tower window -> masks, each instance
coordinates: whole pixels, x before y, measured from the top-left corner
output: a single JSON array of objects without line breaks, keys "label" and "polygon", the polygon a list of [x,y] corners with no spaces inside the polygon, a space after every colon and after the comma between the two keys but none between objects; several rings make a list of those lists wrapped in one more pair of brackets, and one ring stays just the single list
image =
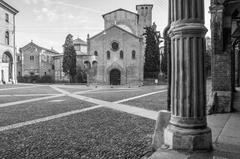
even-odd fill
[{"label": "tower window", "polygon": [[8,46],[10,42],[9,41],[9,32],[7,30],[5,33],[5,41]]},{"label": "tower window", "polygon": [[123,51],[120,51],[120,59],[123,59],[124,57],[124,55]]},{"label": "tower window", "polygon": [[34,60],[34,56],[30,56],[30,60],[33,61]]},{"label": "tower window", "polygon": [[5,17],[5,21],[8,22],[9,22],[9,16],[6,12]]},{"label": "tower window", "polygon": [[98,56],[98,52],[96,50],[94,53],[95,56]]},{"label": "tower window", "polygon": [[107,58],[109,61],[110,57],[110,53],[111,52],[107,51]]},{"label": "tower window", "polygon": [[132,59],[136,59],[136,53],[134,49],[132,52]]},{"label": "tower window", "polygon": [[145,7],[145,9],[148,9],[148,7]]}]

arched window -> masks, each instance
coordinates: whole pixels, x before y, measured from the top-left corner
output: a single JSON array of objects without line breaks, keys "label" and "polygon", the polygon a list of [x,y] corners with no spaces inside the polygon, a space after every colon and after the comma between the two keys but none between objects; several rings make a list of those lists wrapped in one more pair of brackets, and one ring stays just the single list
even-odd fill
[{"label": "arched window", "polygon": [[148,9],[148,7],[145,7],[145,9]]},{"label": "arched window", "polygon": [[134,49],[132,52],[132,59],[136,59],[136,51]]},{"label": "arched window", "polygon": [[91,67],[91,63],[89,61],[85,61],[84,64],[84,68],[86,69],[90,69]]},{"label": "arched window", "polygon": [[9,44],[9,32],[7,30],[5,33],[5,41],[8,46]]},{"label": "arched window", "polygon": [[8,22],[9,22],[9,14],[5,13],[5,21]]},{"label": "arched window", "polygon": [[123,51],[120,51],[120,59],[123,59],[124,57]]},{"label": "arched window", "polygon": [[110,51],[107,51],[107,59],[109,60],[111,58],[110,53]]},{"label": "arched window", "polygon": [[97,61],[93,61],[92,64],[93,67],[97,67],[98,62]]},{"label": "arched window", "polygon": [[98,52],[96,50],[94,53],[95,56],[98,56]]}]

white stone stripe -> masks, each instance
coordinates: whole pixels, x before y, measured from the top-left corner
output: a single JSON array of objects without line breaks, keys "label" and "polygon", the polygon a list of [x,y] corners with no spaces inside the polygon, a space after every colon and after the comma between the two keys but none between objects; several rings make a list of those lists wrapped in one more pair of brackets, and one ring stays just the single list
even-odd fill
[{"label": "white stone stripe", "polygon": [[98,105],[100,106],[96,106],[88,108],[78,110],[70,111],[68,112],[55,115],[42,118],[34,120],[23,122],[19,123],[6,126],[2,127],[0,127],[0,132],[9,130],[19,128],[25,126],[32,125],[37,123],[49,121],[54,119],[58,119],[59,118],[68,116],[76,114],[87,111],[95,109],[102,107],[102,106]]},{"label": "white stone stripe", "polygon": [[[154,120],[158,119],[157,118],[157,113],[158,112],[145,109],[132,106],[125,105],[116,103],[109,102],[92,98],[87,97],[78,95],[70,94],[69,95],[70,97],[77,98],[77,99],[93,103],[97,104],[102,105],[105,107],[120,111],[122,111],[131,114],[136,115],[147,118]],[[139,99],[141,97],[139,96],[138,96]],[[135,98],[133,99],[136,99],[138,97]]]},{"label": "white stone stripe", "polygon": [[60,95],[51,96],[39,98],[37,98],[26,100],[19,101],[7,103],[0,104],[0,108],[11,106],[21,104],[32,102],[43,100],[55,98],[64,96],[64,94],[60,94]]},{"label": "white stone stripe", "polygon": [[112,93],[125,92],[133,91],[137,91],[137,89],[130,89],[128,90],[124,89],[126,90],[121,90],[109,91],[111,90],[107,91],[102,91],[100,92],[96,90],[94,90],[87,92],[77,92],[73,94],[83,94],[83,93],[87,94],[91,94],[104,93]]},{"label": "white stone stripe", "polygon": [[144,97],[156,94],[161,93],[167,92],[167,90],[160,90],[162,91],[153,92],[141,95],[129,98],[117,101],[113,102],[114,103],[121,103],[132,100]]},{"label": "white stone stripe", "polygon": [[69,92],[54,86],[49,86],[52,88],[61,93],[67,95],[72,93]]},{"label": "white stone stripe", "polygon": [[[102,105],[105,107],[113,109],[120,111],[126,112],[132,114],[147,118],[155,120],[157,119],[157,113],[158,112],[145,109],[132,106],[125,105],[121,104],[117,104],[119,103],[135,99],[151,95],[155,94],[160,93],[166,92],[168,90],[162,90],[160,91],[149,93],[142,95],[126,99],[117,101],[115,102],[109,102],[97,99],[92,98],[79,95],[68,93],[67,95],[69,96],[80,100],[89,102],[97,104]],[[60,92],[67,92],[65,91],[55,87],[52,87],[55,89]]]},{"label": "white stone stripe", "polygon": [[0,95],[0,97],[22,97],[35,96],[49,96],[60,95],[58,94],[16,94],[12,95]]},{"label": "white stone stripe", "polygon": [[18,87],[10,88],[6,88],[0,89],[0,91],[12,90],[19,89],[25,89],[37,87],[42,87],[39,85],[35,86],[31,86],[27,87]]},{"label": "white stone stripe", "polygon": [[82,94],[95,91],[101,90],[101,88],[89,90],[84,90],[86,91],[82,90],[84,91],[80,91],[72,93],[71,93],[60,88],[55,86],[49,86],[52,88],[61,93],[66,94],[64,95],[75,94]]},{"label": "white stone stripe", "polygon": [[89,93],[90,92],[91,93],[102,89],[95,89],[93,90],[88,90],[75,92],[72,94],[80,94]]},{"label": "white stone stripe", "polygon": [[123,112],[125,112],[129,114],[135,115],[146,118],[154,120],[158,120],[157,119],[158,112],[150,110],[145,109],[132,106],[125,105],[121,104],[111,104],[113,105],[107,104],[109,105],[104,105],[104,107],[109,108]]}]

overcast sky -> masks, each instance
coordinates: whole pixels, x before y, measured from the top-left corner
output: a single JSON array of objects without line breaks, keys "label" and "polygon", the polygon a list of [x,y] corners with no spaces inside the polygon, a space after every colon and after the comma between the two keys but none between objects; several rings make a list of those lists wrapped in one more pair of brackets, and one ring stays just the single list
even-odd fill
[{"label": "overcast sky", "polygon": [[[18,48],[23,46],[27,44],[32,40],[37,44],[44,47],[49,48],[53,47],[55,49],[60,52],[62,52],[62,46],[68,33],[70,33],[76,38],[80,38],[86,41],[86,38],[88,33],[92,36],[98,33],[103,30],[104,25],[102,15],[103,14],[119,8],[123,8],[131,11],[136,12],[135,7],[138,4],[153,4],[153,21],[155,21],[157,25],[162,34],[162,32],[167,23],[168,11],[168,0],[4,0],[8,3],[15,7],[19,12],[16,18],[16,44]],[[205,0],[205,7],[206,25],[209,30],[210,17],[208,11],[210,0]]]}]

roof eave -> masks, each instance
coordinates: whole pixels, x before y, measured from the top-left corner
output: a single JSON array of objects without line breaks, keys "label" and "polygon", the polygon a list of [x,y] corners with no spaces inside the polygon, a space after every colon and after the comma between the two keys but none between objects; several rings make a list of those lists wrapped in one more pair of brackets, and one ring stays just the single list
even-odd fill
[{"label": "roof eave", "polygon": [[15,15],[18,13],[19,13],[19,11],[13,7],[11,6],[7,3],[2,0],[0,0],[0,5]]},{"label": "roof eave", "polygon": [[102,15],[103,19],[106,15],[113,13],[117,11],[125,11],[135,15],[138,16],[138,14],[131,11],[120,8],[115,10],[114,10],[110,12],[106,13]]}]

